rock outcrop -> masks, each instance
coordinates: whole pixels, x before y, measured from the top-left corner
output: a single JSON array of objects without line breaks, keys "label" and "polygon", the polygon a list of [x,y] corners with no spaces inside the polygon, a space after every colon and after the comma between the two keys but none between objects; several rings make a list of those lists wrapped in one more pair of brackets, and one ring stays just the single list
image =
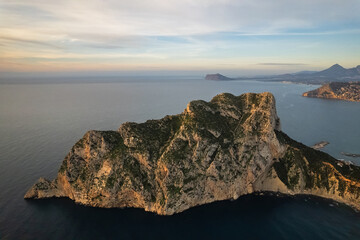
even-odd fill
[{"label": "rock outcrop", "polygon": [[141,124],[128,122],[121,125],[118,131],[89,131],[73,147],[65,158],[55,179],[51,181],[42,178],[26,193],[25,198],[68,197],[78,203],[90,206],[107,208],[118,207],[130,207],[141,208],[164,215],[169,215],[183,211],[194,206],[227,199],[237,199],[239,196],[257,191],[271,191],[289,194],[311,194],[333,199],[360,208],[360,168],[353,165],[346,165],[326,154],[308,147],[291,139],[281,131],[279,118],[276,113],[275,100],[272,94],[268,93],[255,94],[250,92],[237,97],[227,93],[216,96],[209,102],[199,100],[190,102],[183,113],[158,120],[150,120]]},{"label": "rock outcrop", "polygon": [[360,82],[331,82],[333,83],[326,84],[314,90],[307,92],[304,93],[303,96],[307,97],[320,98],[337,99],[341,100],[354,101],[360,102]]},{"label": "rock outcrop", "polygon": [[235,80],[235,79],[227,77],[218,73],[216,74],[208,74],[205,76],[205,80],[223,81],[231,80]]}]

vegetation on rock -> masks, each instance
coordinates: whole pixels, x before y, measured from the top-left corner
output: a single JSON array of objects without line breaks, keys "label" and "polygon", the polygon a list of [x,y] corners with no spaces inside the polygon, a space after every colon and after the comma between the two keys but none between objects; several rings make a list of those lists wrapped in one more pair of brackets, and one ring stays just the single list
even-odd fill
[{"label": "vegetation on rock", "polygon": [[355,101],[359,102],[360,100],[360,82],[331,82],[331,83],[323,85],[323,86],[317,89],[307,92],[304,93],[303,96],[308,97],[320,98],[341,99],[339,100]]},{"label": "vegetation on rock", "polygon": [[289,194],[312,194],[335,199],[359,208],[360,183],[360,168],[353,165],[346,165],[326,154],[308,147],[291,139],[280,130],[280,122],[276,113],[275,100],[272,94],[268,93],[255,94],[249,93],[237,96],[226,93],[217,95],[209,102],[199,100],[190,102],[182,114],[171,116],[167,116],[159,120],[150,120],[140,124],[128,122],[121,125],[118,131],[89,131],[73,147],[62,163],[56,179],[51,181],[42,178],[26,193],[25,198],[68,197],[81,204],[99,207],[135,207],[162,214],[168,215],[183,211],[194,206],[220,200],[235,199],[239,196],[257,191],[274,191]]}]

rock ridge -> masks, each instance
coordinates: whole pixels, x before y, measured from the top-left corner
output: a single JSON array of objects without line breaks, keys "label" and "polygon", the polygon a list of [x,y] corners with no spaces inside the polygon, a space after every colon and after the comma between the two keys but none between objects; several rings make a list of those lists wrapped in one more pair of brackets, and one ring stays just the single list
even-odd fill
[{"label": "rock ridge", "polygon": [[318,98],[336,99],[350,101],[360,102],[360,82],[331,82],[331,83],[321,86],[321,87],[314,90],[303,93],[303,96],[307,97]]},{"label": "rock ridge", "polygon": [[56,178],[52,181],[41,178],[30,188],[24,197],[34,199],[56,197],[67,197],[80,204],[97,207],[111,208],[116,207],[129,207],[140,208],[163,215],[169,215],[180,212],[195,206],[227,199],[236,199],[240,196],[259,191],[271,191],[289,194],[310,194],[334,199],[360,209],[359,199],[360,189],[360,168],[353,165],[346,165],[326,154],[308,147],[291,139],[281,131],[280,122],[276,112],[275,99],[271,93],[248,93],[237,96],[227,93],[217,95],[209,102],[198,100],[189,103],[183,113],[141,123],[126,122],[116,131],[88,131],[72,148],[63,161]]}]

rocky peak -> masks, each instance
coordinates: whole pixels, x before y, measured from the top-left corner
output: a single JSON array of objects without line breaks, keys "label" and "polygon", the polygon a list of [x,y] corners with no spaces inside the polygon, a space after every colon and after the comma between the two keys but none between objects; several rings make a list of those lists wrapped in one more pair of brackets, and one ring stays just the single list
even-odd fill
[{"label": "rocky peak", "polygon": [[347,70],[338,64],[334,64],[334,65],[327,69],[316,73],[318,75],[331,77],[342,76],[345,74],[346,76],[346,72]]},{"label": "rocky peak", "polygon": [[352,68],[348,69],[344,68],[338,64],[336,64],[327,69],[316,73],[313,75],[318,76],[330,78],[337,78],[339,79],[344,78],[355,77],[359,75],[359,72],[357,68]]},{"label": "rocky peak", "polygon": [[341,69],[339,70],[344,69],[346,68],[344,68],[340,65],[339,64],[335,64],[328,69],[335,69],[333,70]]},{"label": "rocky peak", "polygon": [[280,122],[276,113],[275,98],[271,93],[249,93],[238,96],[226,93],[215,96],[210,102],[199,100],[190,102],[183,113],[141,123],[128,122],[121,125],[118,131],[89,131],[73,147],[65,158],[55,179],[51,181],[42,178],[26,193],[25,198],[68,197],[81,204],[98,207],[135,207],[162,214],[168,215],[186,210],[191,207],[220,200],[235,199],[242,195],[258,191],[272,191],[290,194],[307,193],[332,198],[359,207],[360,185],[360,168],[355,166],[346,166],[324,153],[319,152],[294,141],[280,131]]}]

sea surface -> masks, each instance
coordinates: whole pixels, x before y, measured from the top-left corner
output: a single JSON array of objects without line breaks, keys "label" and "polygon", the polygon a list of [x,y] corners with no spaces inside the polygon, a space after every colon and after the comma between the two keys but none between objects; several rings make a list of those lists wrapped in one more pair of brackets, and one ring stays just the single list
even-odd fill
[{"label": "sea surface", "polygon": [[300,95],[319,86],[251,81],[231,81],[225,82],[207,81],[197,77],[124,77],[107,79],[98,77],[90,79],[43,80],[0,81],[0,239],[229,239],[360,239],[360,214],[347,206],[319,198],[306,196],[292,197],[277,197],[270,195],[259,196],[253,195],[242,197],[235,201],[224,201],[197,207],[173,216],[160,216],[137,209],[99,209],[77,205],[66,199],[27,200],[22,199],[25,193],[39,177],[54,178],[63,159],[74,143],[90,129],[105,130],[115,130],[125,121],[143,122],[149,119],[158,119],[168,115],[182,112],[190,100],[198,99],[209,100],[218,93],[229,92],[235,95],[248,92],[272,92],[275,96],[283,131],[296,140],[310,146],[320,141],[331,142],[323,150],[336,158],[350,160],[360,166],[360,159],[343,156],[340,152],[360,153],[360,103],[332,100],[305,98]]}]

